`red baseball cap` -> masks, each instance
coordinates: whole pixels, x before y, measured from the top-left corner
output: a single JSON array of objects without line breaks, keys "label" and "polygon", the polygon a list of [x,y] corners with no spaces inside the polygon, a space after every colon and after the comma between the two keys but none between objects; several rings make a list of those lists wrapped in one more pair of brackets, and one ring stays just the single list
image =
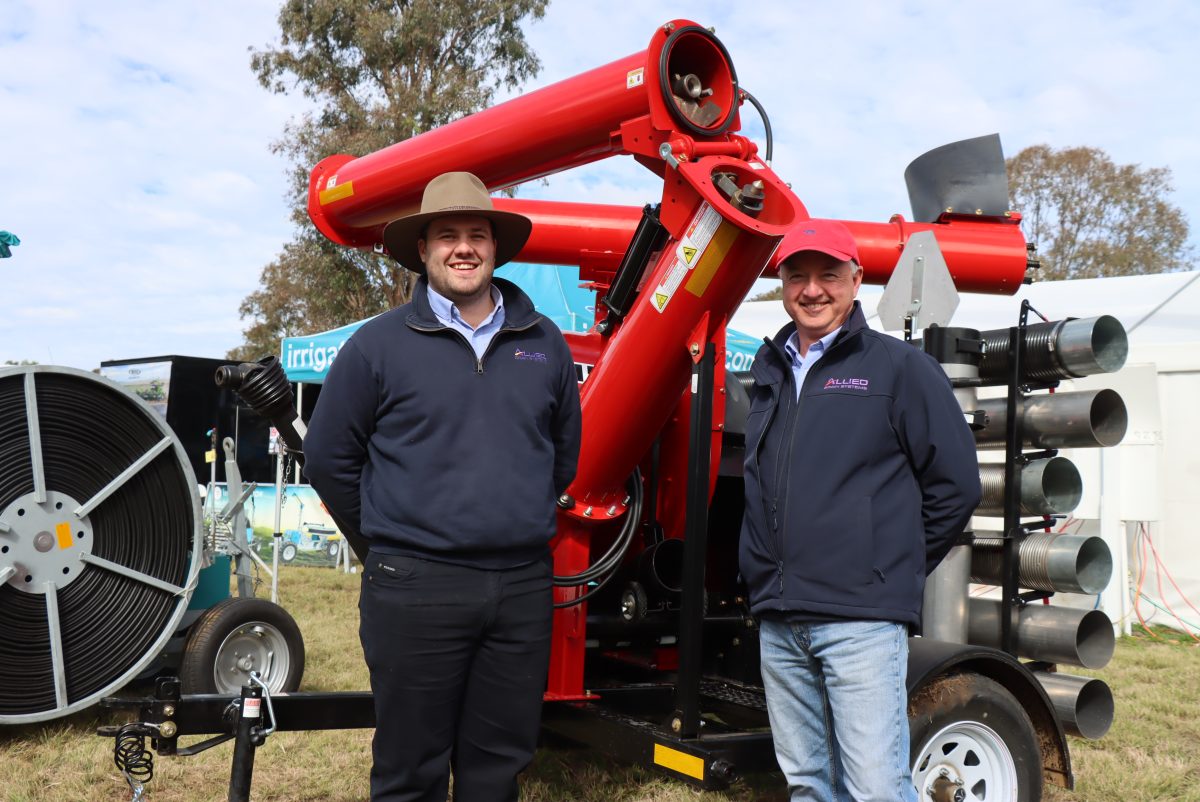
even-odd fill
[{"label": "red baseball cap", "polygon": [[776,271],[783,262],[795,254],[804,251],[816,251],[827,254],[841,261],[852,261],[856,264],[860,264],[856,241],[846,226],[839,221],[822,219],[807,219],[796,223],[786,234],[771,260],[771,268]]}]

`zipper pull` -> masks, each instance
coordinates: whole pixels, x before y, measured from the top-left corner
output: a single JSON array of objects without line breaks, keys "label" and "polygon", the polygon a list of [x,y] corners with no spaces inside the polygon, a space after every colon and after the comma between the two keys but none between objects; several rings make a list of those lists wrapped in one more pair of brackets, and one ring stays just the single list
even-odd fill
[{"label": "zipper pull", "polygon": [[480,375],[484,373],[481,359],[477,358],[476,363],[476,373]]},{"label": "zipper pull", "polygon": [[784,591],[784,574],[783,565],[781,561],[778,565],[777,571],[779,579],[779,590],[781,597]]}]

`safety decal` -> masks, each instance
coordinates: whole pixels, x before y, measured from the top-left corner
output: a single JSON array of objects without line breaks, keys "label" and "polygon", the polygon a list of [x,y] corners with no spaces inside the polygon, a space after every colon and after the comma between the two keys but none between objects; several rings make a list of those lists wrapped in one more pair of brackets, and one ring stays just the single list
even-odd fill
[{"label": "safety decal", "polygon": [[687,291],[701,298],[739,235],[739,228],[726,221],[722,221],[711,240],[705,253],[695,266],[686,285]]},{"label": "safety decal", "polygon": [[702,758],[656,743],[654,747],[654,763],[668,769],[692,778],[700,780],[704,779],[705,762]]},{"label": "safety decal", "polygon": [[661,283],[650,295],[650,300],[655,309],[661,313],[684,280],[689,270],[688,266],[682,261],[676,261]]},{"label": "safety decal", "polygon": [[644,66],[628,71],[626,83],[627,89],[633,89],[642,85],[644,81]]},{"label": "safety decal", "polygon": [[343,184],[338,184],[336,174],[327,180],[325,189],[319,192],[318,199],[321,206],[325,205],[344,198],[353,196],[354,192],[353,185],[353,181],[348,181]]},{"label": "safety decal", "polygon": [[721,216],[709,203],[703,202],[685,232],[676,251],[681,259],[690,266],[695,265],[695,260],[702,257],[712,238],[717,229],[724,220]]}]

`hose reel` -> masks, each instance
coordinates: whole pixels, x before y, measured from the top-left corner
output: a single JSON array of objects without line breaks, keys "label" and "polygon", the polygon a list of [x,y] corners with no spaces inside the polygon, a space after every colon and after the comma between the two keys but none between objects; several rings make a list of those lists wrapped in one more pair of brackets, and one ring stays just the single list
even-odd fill
[{"label": "hose reel", "polygon": [[180,443],[160,416],[139,398],[104,378],[72,368],[33,366],[0,371],[0,724],[45,721],[81,710],[130,681],[161,652],[183,618],[201,565],[202,531],[194,473]]}]

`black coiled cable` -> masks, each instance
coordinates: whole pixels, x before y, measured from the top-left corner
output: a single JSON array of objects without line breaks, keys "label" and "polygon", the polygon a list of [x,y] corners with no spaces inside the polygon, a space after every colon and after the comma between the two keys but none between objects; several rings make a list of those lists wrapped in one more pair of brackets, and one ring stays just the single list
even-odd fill
[{"label": "black coiled cable", "polygon": [[[68,373],[41,371],[34,373],[45,487],[84,503],[164,438],[164,433],[135,400],[105,382]],[[68,705],[103,692],[141,663],[167,626],[179,601],[172,593],[92,565],[83,565],[75,578],[58,589],[57,597]],[[192,477],[173,450],[168,448],[89,514],[91,554],[178,586],[185,585],[195,534]],[[0,715],[32,715],[60,709],[55,693],[46,596],[17,589],[10,582],[0,587]],[[23,371],[0,378],[0,510],[33,491]]]},{"label": "black coiled cable", "polygon": [[116,768],[124,774],[131,785],[135,783],[148,783],[153,777],[153,753],[147,749],[147,736],[152,735],[152,731],[139,723],[127,723],[120,728],[115,738],[113,760]]}]

